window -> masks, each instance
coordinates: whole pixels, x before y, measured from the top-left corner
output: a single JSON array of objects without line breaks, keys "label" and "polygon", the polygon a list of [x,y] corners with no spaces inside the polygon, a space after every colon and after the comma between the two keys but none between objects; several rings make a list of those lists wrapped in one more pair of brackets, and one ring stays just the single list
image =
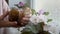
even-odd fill
[{"label": "window", "polygon": [[43,5],[42,0],[31,0],[31,8],[36,9],[34,10],[39,11],[41,8],[42,10]]}]

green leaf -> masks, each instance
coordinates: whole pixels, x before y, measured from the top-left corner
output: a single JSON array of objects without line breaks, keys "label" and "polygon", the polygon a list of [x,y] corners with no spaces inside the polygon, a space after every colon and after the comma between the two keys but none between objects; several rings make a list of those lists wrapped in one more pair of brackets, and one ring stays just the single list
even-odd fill
[{"label": "green leaf", "polygon": [[41,22],[37,24],[37,30],[41,32],[42,31],[43,31],[44,22]]},{"label": "green leaf", "polygon": [[38,31],[36,28],[37,27],[33,24],[28,24],[23,30],[22,32],[30,31],[28,32],[36,34]]},{"label": "green leaf", "polygon": [[24,6],[29,7],[29,4],[27,3],[26,2]]},{"label": "green leaf", "polygon": [[49,12],[44,12],[44,15],[47,15],[45,16],[49,15]]},{"label": "green leaf", "polygon": [[52,20],[53,19],[48,19],[47,23],[48,22],[51,22]]},{"label": "green leaf", "polygon": [[33,16],[34,14],[37,15],[36,11],[33,9],[31,9],[32,13]]},{"label": "green leaf", "polygon": [[20,33],[22,34],[33,34],[33,33],[29,31],[25,31],[25,32]]}]

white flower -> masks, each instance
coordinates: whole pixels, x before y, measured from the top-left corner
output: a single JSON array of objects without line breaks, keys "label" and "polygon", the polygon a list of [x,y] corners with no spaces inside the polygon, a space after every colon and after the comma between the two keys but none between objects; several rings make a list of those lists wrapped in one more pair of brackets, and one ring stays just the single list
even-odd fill
[{"label": "white flower", "polygon": [[37,24],[41,22],[45,22],[46,24],[45,17],[43,15],[39,15],[35,16],[37,15],[32,15],[30,19],[31,22],[35,24]]},{"label": "white flower", "polygon": [[37,24],[39,19],[38,18],[36,15],[32,15],[30,19],[31,22],[35,24]]},{"label": "white flower", "polygon": [[38,15],[39,19],[46,24],[47,24],[47,17],[46,16],[41,14],[42,15]]}]

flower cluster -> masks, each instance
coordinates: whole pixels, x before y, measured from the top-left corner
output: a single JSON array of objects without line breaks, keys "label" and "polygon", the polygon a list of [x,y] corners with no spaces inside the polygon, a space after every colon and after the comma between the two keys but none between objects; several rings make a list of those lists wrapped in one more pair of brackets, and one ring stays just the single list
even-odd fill
[{"label": "flower cluster", "polygon": [[43,23],[47,24],[46,20],[47,22],[47,18],[43,15],[39,15],[35,16],[37,15],[32,15],[30,19],[31,22],[35,24],[37,24],[41,22],[45,22]]},{"label": "flower cluster", "polygon": [[23,2],[19,2],[19,4],[18,5],[23,7],[25,4]]},{"label": "flower cluster", "polygon": [[44,12],[44,10],[42,9],[40,10],[37,12],[36,12],[31,16],[30,21],[35,24],[37,24],[41,22],[45,22],[43,23],[48,24],[46,23],[53,20],[51,19],[49,19],[45,16],[49,14],[48,12]]},{"label": "flower cluster", "polygon": [[45,15],[47,15],[50,13],[46,12],[42,11],[44,10],[39,10],[39,12],[35,12],[34,8],[32,11],[32,13],[33,13],[31,17],[30,18],[30,23],[26,26],[25,27],[22,31],[22,34],[50,34],[51,32],[44,30],[44,26],[47,24],[49,23],[47,22],[53,21],[51,19],[47,19]]},{"label": "flower cluster", "polygon": [[25,6],[25,3],[21,2],[20,2],[17,4],[14,5],[17,6],[19,8],[21,8]]}]

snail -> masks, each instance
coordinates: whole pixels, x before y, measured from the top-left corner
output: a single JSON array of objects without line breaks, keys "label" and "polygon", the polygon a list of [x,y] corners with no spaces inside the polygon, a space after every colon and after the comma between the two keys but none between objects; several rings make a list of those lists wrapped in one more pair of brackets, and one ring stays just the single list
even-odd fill
[{"label": "snail", "polygon": [[9,21],[13,22],[11,21],[17,21],[17,25],[24,26],[28,23],[22,23],[25,21],[21,20],[24,18],[22,17],[30,16],[31,13],[30,8],[26,7],[22,9],[24,10],[22,11],[18,11],[18,9],[14,8],[13,7],[9,13],[9,19],[8,17]]}]

